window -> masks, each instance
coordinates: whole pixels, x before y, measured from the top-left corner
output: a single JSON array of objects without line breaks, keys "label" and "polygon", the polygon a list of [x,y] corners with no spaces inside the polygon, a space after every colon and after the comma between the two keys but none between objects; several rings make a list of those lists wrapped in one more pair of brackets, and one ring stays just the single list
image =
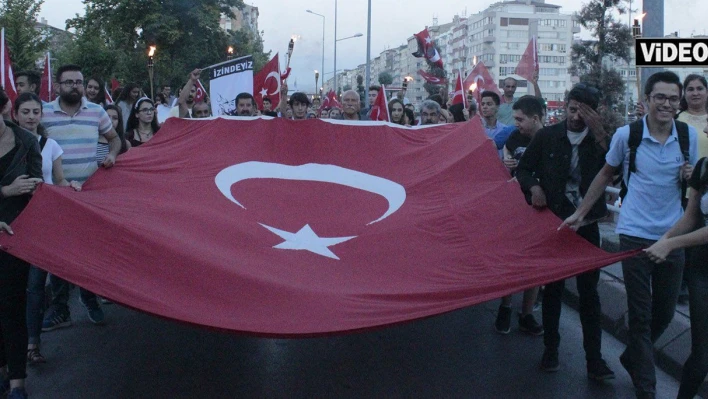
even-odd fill
[{"label": "window", "polygon": [[508,26],[508,18],[504,17],[500,18],[500,26]]},{"label": "window", "polygon": [[521,55],[511,54],[501,54],[500,57],[500,63],[502,64],[510,62],[519,62],[521,58]]},{"label": "window", "polygon": [[526,26],[528,26],[529,19],[527,18],[509,18],[509,25]]},{"label": "window", "polygon": [[523,30],[507,30],[507,37],[510,38],[521,38],[528,39],[529,35],[527,31]]},{"label": "window", "polygon": [[560,32],[550,31],[541,31],[539,32],[538,33],[538,38],[545,39],[554,39],[558,38],[558,33]]},{"label": "window", "polygon": [[500,76],[506,76],[511,75],[515,73],[516,67],[501,67],[500,66],[499,71]]}]

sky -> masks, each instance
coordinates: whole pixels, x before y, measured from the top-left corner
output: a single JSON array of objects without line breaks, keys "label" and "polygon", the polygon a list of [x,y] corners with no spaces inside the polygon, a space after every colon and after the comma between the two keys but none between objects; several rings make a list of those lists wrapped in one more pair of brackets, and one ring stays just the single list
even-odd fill
[{"label": "sky", "polygon": [[[285,54],[291,35],[299,36],[290,66],[293,70],[289,83],[293,90],[295,81],[299,90],[312,91],[315,87],[314,70],[322,70],[322,40],[323,30],[321,17],[307,13],[307,9],[325,16],[324,72],[329,79],[333,70],[334,8],[335,0],[246,0],[246,3],[259,8],[259,30],[264,31],[264,50],[281,53],[281,66],[285,63]],[[371,57],[375,58],[381,51],[406,43],[408,37],[433,23],[433,18],[437,16],[439,25],[450,22],[454,15],[470,15],[481,11],[497,1],[491,0],[466,1],[454,0],[372,0]],[[367,0],[344,0],[338,2],[337,37],[342,38],[362,33],[362,37],[340,41],[337,45],[337,69],[351,69],[365,62],[367,42]],[[681,37],[708,33],[708,28],[702,23],[708,12],[708,2],[703,0],[665,0],[665,33],[678,31]],[[81,0],[45,0],[40,15],[52,26],[65,28],[65,20],[85,11]],[[568,14],[578,11],[586,0],[546,0],[546,3],[561,5],[561,13]],[[631,8],[641,11],[641,2],[634,1]],[[626,14],[622,19],[627,20]]]}]

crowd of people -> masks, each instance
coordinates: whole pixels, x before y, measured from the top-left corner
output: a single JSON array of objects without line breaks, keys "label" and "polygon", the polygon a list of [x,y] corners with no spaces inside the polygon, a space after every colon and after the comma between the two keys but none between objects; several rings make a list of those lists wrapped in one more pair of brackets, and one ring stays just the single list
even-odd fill
[{"label": "crowd of people", "polygon": [[[502,97],[491,91],[481,93],[479,105],[469,92],[468,107],[452,105],[446,92],[432,95],[415,108],[400,90],[387,103],[392,124],[407,126],[465,122],[478,116],[485,132],[512,177],[516,179],[529,204],[538,209],[547,208],[564,221],[560,228],[569,227],[595,246],[600,244],[598,221],[607,216],[604,189],[620,175],[626,187],[617,228],[622,250],[643,249],[640,254],[622,262],[629,316],[628,345],[620,360],[634,383],[638,398],[654,398],[656,390],[653,345],[671,322],[684,280],[690,305],[692,352],[684,367],[678,398],[694,398],[708,372],[708,267],[705,249],[708,245],[708,160],[708,84],[703,76],[691,75],[683,83],[671,71],[653,74],[644,87],[643,118],[612,133],[605,130],[598,109],[603,98],[600,89],[584,83],[576,84],[568,93],[565,104],[566,120],[547,125],[547,111],[536,81],[532,81],[536,94],[516,97],[517,80],[506,78]],[[167,85],[152,99],[144,96],[139,84],[128,84],[114,93],[115,104],[107,104],[103,80],[98,77],[84,78],[80,66],[64,64],[56,73],[57,100],[44,104],[38,96],[41,78],[32,70],[15,75],[18,96],[12,105],[4,90],[0,94],[0,228],[5,234],[14,234],[9,225],[28,203],[39,183],[62,185],[81,191],[82,185],[99,167],[112,168],[118,156],[153,139],[167,118],[203,118],[212,116],[208,99],[195,100],[201,70],[193,70],[176,98]],[[71,284],[0,250],[0,394],[10,391],[8,398],[25,398],[26,365],[47,362],[41,352],[41,333],[72,325],[68,302]],[[358,121],[370,119],[371,107],[365,108],[359,92],[347,89],[333,105],[301,92],[281,96],[279,105],[264,97],[260,109],[251,93],[239,93],[234,100],[234,116],[270,116],[297,120],[314,118]],[[559,324],[564,280],[544,286],[541,323],[532,315],[540,288],[525,290],[517,324],[522,332],[543,337],[544,349],[539,366],[547,373],[559,370]],[[601,307],[598,291],[599,269],[576,276],[588,378],[602,382],[616,377],[601,355]],[[111,303],[80,287],[78,296],[92,324],[105,324],[104,304]],[[511,332],[511,296],[501,299],[494,327],[501,335]],[[368,104],[374,104],[381,89],[375,85],[368,89]],[[51,306],[44,310],[46,282],[50,282]],[[282,82],[281,93],[288,93],[287,82]]]}]

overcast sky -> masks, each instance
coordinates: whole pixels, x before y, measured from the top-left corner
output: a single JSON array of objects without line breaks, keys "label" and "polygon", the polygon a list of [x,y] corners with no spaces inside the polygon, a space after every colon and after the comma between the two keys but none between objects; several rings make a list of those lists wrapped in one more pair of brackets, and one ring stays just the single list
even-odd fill
[{"label": "overcast sky", "polygon": [[[292,61],[293,74],[289,81],[292,87],[295,79],[300,90],[312,90],[314,86],[314,69],[320,70],[322,62],[322,18],[305,12],[309,9],[326,17],[325,41],[325,72],[329,78],[333,69],[334,0],[247,0],[246,2],[259,8],[259,29],[264,31],[265,49],[285,54],[291,34],[299,35]],[[473,14],[496,2],[492,0],[469,1],[451,0],[374,0],[372,4],[371,54],[373,58],[385,49],[404,44],[408,37],[433,23],[433,18],[437,17],[440,24],[451,21],[454,15]],[[365,36],[339,42],[337,46],[337,69],[353,68],[366,61],[367,0],[344,0],[338,2],[337,36],[341,38],[361,33]],[[708,2],[701,0],[665,0],[665,32],[679,31],[681,37],[707,33],[704,21],[708,11]],[[84,7],[81,0],[45,0],[40,16],[46,18],[49,24],[61,28],[65,27],[64,21],[78,13],[83,15]],[[580,9],[584,0],[549,0],[545,2],[562,6],[561,13],[572,13]],[[641,8],[641,2],[634,1],[632,6],[635,10]],[[281,64],[285,63],[285,57],[281,57]]]}]

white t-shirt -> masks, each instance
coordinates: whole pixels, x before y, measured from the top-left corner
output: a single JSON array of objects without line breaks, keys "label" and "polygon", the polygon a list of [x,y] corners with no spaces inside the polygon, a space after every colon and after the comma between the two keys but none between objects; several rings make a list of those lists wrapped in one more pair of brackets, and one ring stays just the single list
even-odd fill
[{"label": "white t-shirt", "polygon": [[[63,151],[59,145],[54,139],[48,138],[42,151],[42,170],[44,183],[53,184],[53,162],[60,157],[63,153]],[[38,142],[41,138],[41,136],[38,136]]]}]

